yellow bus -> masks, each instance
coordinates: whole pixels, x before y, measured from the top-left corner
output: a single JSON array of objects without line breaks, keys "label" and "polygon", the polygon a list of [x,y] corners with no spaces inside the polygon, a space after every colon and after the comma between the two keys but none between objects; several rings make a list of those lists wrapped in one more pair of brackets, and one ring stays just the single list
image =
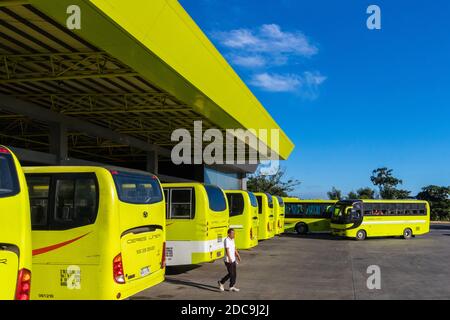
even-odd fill
[{"label": "yellow bus", "polygon": [[265,240],[273,238],[275,235],[275,222],[274,207],[273,198],[270,194],[264,193],[255,193],[258,203],[259,222],[258,235],[258,240]]},{"label": "yellow bus", "polygon": [[250,249],[258,245],[258,202],[253,192],[229,190],[226,194],[228,202],[230,214],[230,228],[235,229],[236,235],[236,247],[243,250]]},{"label": "yellow bus", "polygon": [[276,219],[275,222],[275,234],[278,235],[284,233],[285,229],[285,205],[283,200],[282,197],[277,196],[273,196],[274,206],[274,211]]},{"label": "yellow bus", "polygon": [[401,236],[405,239],[410,239],[417,235],[422,235],[428,233],[430,229],[430,208],[429,203],[425,201],[409,200],[345,200],[337,203],[334,208],[331,226],[333,235],[351,238],[361,241],[369,237]]},{"label": "yellow bus", "polygon": [[331,232],[330,224],[332,211],[332,207],[337,202],[333,200],[302,200],[295,198],[284,198],[285,206],[285,222],[286,230],[294,231],[301,235],[313,233]]},{"label": "yellow bus", "polygon": [[10,150],[0,145],[0,300],[29,300],[30,293],[32,262],[31,253],[32,248],[31,241],[31,232],[30,211],[27,186],[24,174],[17,159]]},{"label": "yellow bus", "polygon": [[33,261],[33,286],[31,292],[32,299],[105,299],[109,300],[126,298],[163,281],[165,274],[165,217],[163,192],[159,181],[156,176],[145,172],[118,168],[96,167],[63,167],[24,167],[30,199],[32,227]]},{"label": "yellow bus", "polygon": [[215,261],[220,258],[224,257],[224,247],[223,242],[227,235],[227,231],[229,227],[229,216],[228,205],[225,194],[220,188],[210,185],[204,185],[200,183],[177,183],[173,184],[163,184],[166,201],[167,227],[167,248],[166,252],[167,264],[169,266],[192,265]]}]

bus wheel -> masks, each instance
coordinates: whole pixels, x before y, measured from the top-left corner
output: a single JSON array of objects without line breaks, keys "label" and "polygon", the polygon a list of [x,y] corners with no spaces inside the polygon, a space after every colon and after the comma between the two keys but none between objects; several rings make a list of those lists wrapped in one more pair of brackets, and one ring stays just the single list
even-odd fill
[{"label": "bus wheel", "polygon": [[356,240],[358,241],[362,241],[366,239],[367,235],[366,231],[364,230],[359,230],[356,235]]},{"label": "bus wheel", "polygon": [[297,233],[297,234],[302,235],[304,235],[308,233],[308,229],[307,225],[303,223],[300,223],[296,225],[295,229]]},{"label": "bus wheel", "polygon": [[412,230],[409,228],[408,228],[404,230],[403,233],[403,238],[407,240],[411,239],[413,236]]}]

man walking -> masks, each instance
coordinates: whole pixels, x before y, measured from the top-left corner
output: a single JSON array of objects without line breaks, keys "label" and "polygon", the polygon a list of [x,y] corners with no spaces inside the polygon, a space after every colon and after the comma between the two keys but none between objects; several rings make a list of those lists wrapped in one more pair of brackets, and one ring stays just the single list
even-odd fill
[{"label": "man walking", "polygon": [[225,291],[224,284],[230,279],[230,292],[238,292],[241,290],[235,287],[237,276],[237,269],[236,271],[237,261],[241,263],[241,258],[235,246],[235,233],[234,229],[228,229],[228,237],[224,240],[225,256],[225,263],[228,273],[222,280],[218,282],[220,291]]}]

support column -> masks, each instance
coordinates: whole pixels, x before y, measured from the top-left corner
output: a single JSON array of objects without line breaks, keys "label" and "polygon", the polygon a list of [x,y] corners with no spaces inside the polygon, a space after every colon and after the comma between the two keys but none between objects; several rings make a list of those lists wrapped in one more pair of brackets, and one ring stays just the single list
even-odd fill
[{"label": "support column", "polygon": [[60,123],[52,123],[49,127],[50,134],[49,138],[50,148],[50,153],[56,155],[56,159],[58,164],[62,164],[68,157],[68,134],[67,125]]},{"label": "support column", "polygon": [[147,152],[146,171],[150,172],[157,175],[158,173],[158,152],[156,151],[151,151]]}]

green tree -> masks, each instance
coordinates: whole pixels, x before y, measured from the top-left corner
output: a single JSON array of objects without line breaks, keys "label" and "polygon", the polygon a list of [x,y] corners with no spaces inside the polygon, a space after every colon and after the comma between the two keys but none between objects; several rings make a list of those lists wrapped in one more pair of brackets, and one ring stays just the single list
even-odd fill
[{"label": "green tree", "polygon": [[294,191],[297,186],[301,184],[300,180],[293,179],[289,179],[285,180],[286,169],[281,169],[274,175],[270,176],[262,175],[258,172],[258,173],[250,176],[247,183],[247,187],[249,191],[254,192],[268,193],[275,196],[288,197],[290,193]]},{"label": "green tree", "polygon": [[331,191],[327,192],[328,196],[330,200],[341,200],[342,198],[342,194],[341,190],[339,190],[334,187],[333,187]]},{"label": "green tree", "polygon": [[425,200],[429,202],[431,207],[431,216],[433,220],[450,220],[450,186],[448,187],[431,185],[423,188],[416,198],[420,200]]},{"label": "green tree", "polygon": [[355,200],[353,199],[358,199],[359,197],[357,193],[353,191],[352,191],[348,193],[347,198],[348,199]]},{"label": "green tree", "polygon": [[393,170],[384,167],[373,170],[371,178],[372,183],[379,188],[379,193],[382,199],[404,199],[409,197],[411,192],[406,190],[401,189],[397,189],[397,186],[403,184],[403,181],[393,176]]},{"label": "green tree", "polygon": [[375,199],[375,190],[371,189],[373,188],[365,187],[367,188],[361,188],[357,190],[358,199]]}]

